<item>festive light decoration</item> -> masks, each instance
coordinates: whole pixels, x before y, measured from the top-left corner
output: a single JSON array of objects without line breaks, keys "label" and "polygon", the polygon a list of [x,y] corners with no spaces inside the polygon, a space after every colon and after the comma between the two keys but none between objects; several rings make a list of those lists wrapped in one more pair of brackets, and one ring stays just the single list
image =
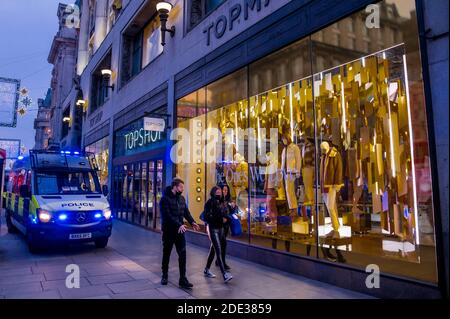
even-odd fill
[{"label": "festive light decoration", "polygon": [[29,97],[27,96],[23,98],[20,101],[20,102],[25,108],[29,107],[32,103],[32,99]]},{"label": "festive light decoration", "polygon": [[20,107],[17,112],[18,112],[18,113],[20,116],[24,116],[26,113],[27,112],[25,108],[21,107]]},{"label": "festive light decoration", "polygon": [[29,91],[28,90],[27,88],[21,88],[19,91],[20,95],[23,96],[28,96]]}]

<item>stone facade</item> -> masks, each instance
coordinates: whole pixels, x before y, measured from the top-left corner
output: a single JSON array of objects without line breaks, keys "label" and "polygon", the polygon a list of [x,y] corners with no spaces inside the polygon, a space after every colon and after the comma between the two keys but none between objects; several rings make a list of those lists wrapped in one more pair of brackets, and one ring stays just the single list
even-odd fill
[{"label": "stone facade", "polygon": [[51,134],[50,119],[51,91],[52,90],[48,89],[45,99],[38,99],[38,112],[36,118],[34,122],[34,128],[36,132],[35,137],[35,142],[34,149],[40,150],[41,149],[46,149],[48,146],[48,139]]},{"label": "stone facade", "polygon": [[52,94],[50,110],[50,119],[51,129],[50,138],[56,143],[60,143],[65,136],[63,136],[64,129],[63,116],[64,111],[67,106],[63,104],[65,99],[68,95],[74,85],[73,80],[76,74],[75,70],[76,66],[77,49],[78,29],[66,24],[66,20],[71,11],[68,12],[67,5],[59,4],[57,14],[59,21],[59,29],[54,38],[51,47],[47,61],[54,66],[52,73],[51,86]]}]

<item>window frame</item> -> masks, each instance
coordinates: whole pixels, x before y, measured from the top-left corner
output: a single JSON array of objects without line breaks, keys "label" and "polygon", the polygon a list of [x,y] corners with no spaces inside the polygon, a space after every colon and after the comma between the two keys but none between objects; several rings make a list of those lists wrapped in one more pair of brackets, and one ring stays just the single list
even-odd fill
[{"label": "window frame", "polygon": [[184,18],[185,16],[184,23],[184,35],[188,34],[190,32],[200,25],[207,17],[213,13],[225,3],[228,1],[226,0],[221,0],[221,2],[214,8],[209,12],[206,11],[206,1],[208,0],[199,0],[202,2],[201,6],[202,12],[201,19],[196,23],[191,26],[191,18],[190,16],[192,4],[192,0],[184,0]]},{"label": "window frame", "polygon": [[[135,20],[136,16],[122,29],[121,34],[120,58],[119,60],[120,66],[119,85],[118,90],[122,89],[138,75],[161,56],[164,52],[164,47],[162,52],[153,59],[147,65],[143,66],[143,44],[144,39],[143,37],[145,28],[156,19],[158,19],[158,14],[156,11],[139,29],[134,35],[130,36],[125,34],[127,27]],[[129,38],[130,43],[129,46],[131,47],[129,57],[130,60],[128,74],[129,72],[129,78],[123,80],[124,62],[124,57],[123,53],[125,48],[124,43],[124,38]],[[133,68],[133,60],[134,42],[137,36],[139,37],[140,49],[139,59],[139,64],[138,71],[135,73],[132,72]]]}]

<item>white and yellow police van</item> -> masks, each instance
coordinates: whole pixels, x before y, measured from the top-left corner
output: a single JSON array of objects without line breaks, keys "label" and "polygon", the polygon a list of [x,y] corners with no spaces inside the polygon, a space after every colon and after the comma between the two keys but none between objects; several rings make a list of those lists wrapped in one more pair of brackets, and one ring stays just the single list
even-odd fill
[{"label": "white and yellow police van", "polygon": [[97,174],[98,169],[93,155],[67,151],[37,151],[31,150],[29,156],[18,158],[14,163],[9,175],[3,202],[6,214],[6,221],[9,233],[19,231],[24,234],[28,245],[31,252],[56,244],[76,242],[86,242],[93,241],[98,248],[106,248],[112,229],[112,216],[107,197],[107,186],[101,188]]}]

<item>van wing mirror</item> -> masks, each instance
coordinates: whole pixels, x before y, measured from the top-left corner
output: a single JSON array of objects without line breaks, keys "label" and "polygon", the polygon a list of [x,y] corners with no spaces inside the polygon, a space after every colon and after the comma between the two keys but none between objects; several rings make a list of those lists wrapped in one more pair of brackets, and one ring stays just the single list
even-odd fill
[{"label": "van wing mirror", "polygon": [[108,187],[107,185],[103,185],[102,188],[102,192],[104,196],[108,196],[109,192]]}]

